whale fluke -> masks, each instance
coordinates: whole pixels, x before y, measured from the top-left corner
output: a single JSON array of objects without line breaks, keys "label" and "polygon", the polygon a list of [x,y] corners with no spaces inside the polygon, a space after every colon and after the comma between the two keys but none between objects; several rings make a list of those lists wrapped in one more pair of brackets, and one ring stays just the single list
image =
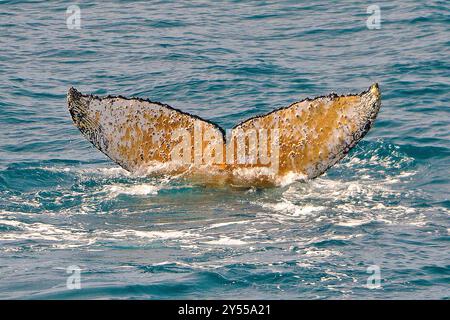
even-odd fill
[{"label": "whale fluke", "polygon": [[322,174],[329,168],[344,157],[364,136],[372,126],[381,106],[381,98],[378,84],[374,84],[368,90],[358,94],[340,95],[332,94],[312,99],[308,98],[263,115],[248,119],[226,132],[216,124],[161,103],[138,98],[127,98],[120,96],[99,97],[91,95],[84,95],[70,87],[67,98],[68,107],[74,123],[91,143],[115,162],[128,171],[143,174],[178,174],[195,177],[208,183],[224,183],[254,185],[263,184],[275,184],[287,175],[296,175],[301,178],[312,179]]},{"label": "whale fluke", "polygon": [[138,98],[127,98],[120,96],[99,97],[91,95],[83,95],[74,88],[70,88],[68,94],[68,107],[74,123],[88,140],[97,148],[122,167],[131,172],[136,172],[151,163],[167,163],[171,161],[170,153],[178,142],[171,138],[173,133],[181,129],[193,134],[195,124],[217,132],[219,136],[223,137],[222,129],[216,125],[193,115],[181,111],[164,104]]}]

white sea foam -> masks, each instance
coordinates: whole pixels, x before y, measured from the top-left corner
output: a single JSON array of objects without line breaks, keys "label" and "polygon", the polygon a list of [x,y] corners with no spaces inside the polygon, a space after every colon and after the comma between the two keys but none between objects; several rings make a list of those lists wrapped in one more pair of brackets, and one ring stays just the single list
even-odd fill
[{"label": "white sea foam", "polygon": [[35,169],[40,169],[51,172],[59,173],[63,172],[68,174],[68,172],[73,173],[85,175],[98,174],[108,177],[128,176],[132,176],[131,173],[120,167],[108,167],[100,168],[102,167],[91,168],[77,167],[73,166],[73,167],[49,166],[45,166],[43,167],[35,167]]},{"label": "white sea foam", "polygon": [[353,227],[360,226],[366,224],[370,222],[370,220],[364,219],[349,219],[336,223],[336,225],[340,226],[349,227]]},{"label": "white sea foam", "polygon": [[334,250],[324,249],[309,249],[303,254],[307,256],[308,256],[325,258],[331,256],[338,256],[342,255],[342,253],[338,251]]},{"label": "white sea foam", "polygon": [[316,206],[309,204],[301,205],[297,205],[286,199],[282,199],[282,201],[277,203],[263,203],[261,204],[263,207],[271,209],[277,212],[286,213],[295,216],[308,215],[312,213],[321,211],[327,208],[320,206]]},{"label": "white sea foam", "polygon": [[[351,181],[323,176],[307,183],[299,182],[305,178],[297,175],[288,175],[278,182],[283,188],[262,191],[254,189],[239,194],[239,202],[230,204],[232,210],[239,210],[246,201],[258,205],[249,208],[245,219],[227,216],[208,216],[207,219],[183,222],[183,228],[171,222],[154,223],[146,229],[145,224],[137,230],[133,224],[108,225],[104,230],[101,225],[86,228],[89,232],[66,225],[51,225],[46,218],[44,223],[26,223],[8,219],[22,220],[17,212],[0,212],[0,216],[8,222],[2,224],[12,226],[0,232],[0,240],[12,240],[2,250],[15,250],[15,240],[19,249],[21,241],[35,240],[42,249],[46,247],[60,249],[85,246],[90,250],[103,250],[103,243],[116,243],[139,247],[153,242],[162,241],[164,246],[174,246],[198,254],[235,246],[259,254],[261,249],[268,245],[286,248],[295,244],[295,249],[289,251],[309,261],[342,254],[338,251],[317,249],[315,244],[329,240],[349,241],[354,238],[364,236],[364,232],[357,227],[376,221],[388,224],[409,224],[419,226],[425,225],[427,217],[418,210],[409,205],[407,199],[416,192],[397,188],[397,183],[409,178],[411,173],[403,172],[389,176],[381,176],[376,172],[358,170],[358,176]],[[65,199],[80,198],[81,203],[73,207],[60,210],[57,215],[81,213],[99,213],[99,203],[121,195],[144,196],[156,196],[162,188],[178,188],[170,183],[171,179],[150,179],[136,183],[128,172],[120,168],[78,169],[69,170],[82,176],[99,175],[105,178],[107,185],[101,184],[69,190],[53,202],[63,204]],[[321,233],[320,236],[312,237],[308,235],[308,230],[324,223],[344,227],[355,228],[358,232],[343,229],[341,233],[352,232],[351,234],[334,234],[335,231]],[[176,210],[186,205],[175,197],[170,205]],[[108,179],[116,177],[126,177],[129,183],[114,183]],[[26,201],[34,201],[37,206],[41,204],[39,197],[29,197]],[[356,164],[366,161],[354,157],[349,162]],[[56,214],[52,211],[44,211],[45,217]],[[41,220],[36,215],[23,213],[37,220]],[[212,260],[202,266],[211,268]],[[23,201],[23,197],[17,196],[14,201]],[[217,260],[215,263],[219,266],[226,262]],[[151,197],[152,201],[159,202],[159,197]],[[269,254],[266,260],[272,260]],[[250,169],[246,174],[252,174]]]},{"label": "white sea foam", "polygon": [[218,228],[231,225],[240,224],[244,224],[249,222],[249,220],[244,220],[240,221],[235,221],[219,223],[213,224],[208,227],[210,228]]},{"label": "white sea foam", "polygon": [[[397,223],[423,225],[426,221],[426,216],[419,214],[415,208],[408,205],[408,201],[403,201],[400,205],[396,199],[408,199],[415,191],[401,189],[391,180],[395,179],[401,181],[410,177],[412,173],[402,172],[393,176],[379,177],[374,178],[369,174],[364,174],[357,179],[348,181],[331,179],[326,176],[321,177],[306,183],[293,183],[282,194],[282,198],[275,202],[269,198],[255,202],[260,206],[269,210],[260,215],[280,221],[290,217],[315,217],[316,222],[327,221],[340,226],[354,227],[376,221],[392,224]],[[354,158],[349,161],[358,164],[362,159]]]},{"label": "white sea foam", "polygon": [[302,181],[307,181],[307,176],[302,174],[291,172],[289,172],[289,173],[283,176],[277,178],[276,183],[278,185],[282,187],[288,186],[289,185],[295,182]]},{"label": "white sea foam", "polygon": [[26,223],[13,220],[0,220],[0,224],[12,226],[18,229],[7,233],[0,233],[0,240],[5,241],[32,240],[42,240],[60,243],[53,245],[53,247],[61,249],[64,248],[76,247],[84,245],[89,245],[96,241],[94,238],[90,238],[86,232],[72,228],[73,229],[65,229],[52,225],[41,223]]},{"label": "white sea foam", "polygon": [[156,195],[160,189],[160,187],[158,186],[153,185],[149,184],[141,184],[137,185],[112,185],[108,186],[105,188],[107,192],[111,194],[112,196],[116,196],[121,194],[130,195]]},{"label": "white sea foam", "polygon": [[171,230],[159,231],[149,231],[135,230],[125,229],[127,230],[116,231],[110,232],[106,231],[102,234],[107,235],[112,238],[121,238],[126,239],[138,237],[139,238],[143,238],[151,240],[156,240],[179,239],[186,239],[194,236],[188,232],[184,231]]},{"label": "white sea foam", "polygon": [[[119,241],[124,240],[137,244],[150,241],[167,240],[184,242],[189,244],[193,241],[203,238],[201,234],[177,230],[151,231],[126,229],[118,231],[112,231],[103,229],[99,229],[88,232],[84,230],[75,228],[72,226],[67,226],[61,227],[43,223],[26,223],[14,220],[0,219],[0,225],[5,225],[15,228],[6,232],[0,232],[0,241],[9,241],[36,240],[50,242],[49,244],[42,245],[57,249],[65,249],[75,247],[85,246],[90,247],[99,241]],[[6,247],[2,249],[11,249],[11,247]]]},{"label": "white sea foam", "polygon": [[246,242],[238,239],[234,239],[224,236],[216,240],[213,240],[205,242],[205,243],[213,245],[223,245],[238,246],[245,245],[248,243]]}]

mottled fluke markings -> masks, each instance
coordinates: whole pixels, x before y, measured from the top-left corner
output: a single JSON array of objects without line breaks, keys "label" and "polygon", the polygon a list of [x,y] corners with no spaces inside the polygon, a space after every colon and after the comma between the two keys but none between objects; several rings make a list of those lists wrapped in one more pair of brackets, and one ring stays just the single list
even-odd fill
[{"label": "mottled fluke markings", "polygon": [[[233,128],[226,143],[225,131],[213,123],[157,102],[135,98],[114,97],[110,96],[102,98],[90,95],[83,95],[72,87],[68,93],[68,106],[75,124],[85,136],[90,141],[101,151],[125,169],[139,174],[159,174],[182,175],[206,184],[266,185],[279,183],[285,177],[293,175],[302,178],[310,179],[318,176],[344,157],[353,146],[366,134],[372,125],[380,108],[380,93],[378,85],[374,84],[364,93],[339,96],[335,94],[300,101],[286,107],[247,120]],[[244,150],[247,162],[238,159],[238,153]],[[238,141],[245,143],[239,145]]]}]

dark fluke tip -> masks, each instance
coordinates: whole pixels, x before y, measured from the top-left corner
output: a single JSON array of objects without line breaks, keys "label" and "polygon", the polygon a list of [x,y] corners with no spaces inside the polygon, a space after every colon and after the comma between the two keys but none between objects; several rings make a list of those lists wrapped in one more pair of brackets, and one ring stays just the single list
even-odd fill
[{"label": "dark fluke tip", "polygon": [[78,98],[82,95],[78,90],[73,87],[70,87],[68,91],[68,92],[67,96],[69,101],[72,100],[74,100]]}]

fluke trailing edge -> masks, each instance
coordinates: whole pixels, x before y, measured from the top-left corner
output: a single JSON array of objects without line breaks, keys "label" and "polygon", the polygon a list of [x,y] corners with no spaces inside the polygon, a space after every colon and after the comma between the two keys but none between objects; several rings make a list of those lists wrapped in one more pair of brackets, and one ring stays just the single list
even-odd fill
[{"label": "fluke trailing edge", "polygon": [[226,132],[216,124],[161,103],[143,99],[108,96],[103,98],[91,95],[84,95],[70,87],[68,94],[68,105],[70,113],[75,124],[83,134],[93,145],[126,170],[140,174],[166,174],[183,176],[208,184],[225,183],[241,185],[257,185],[276,184],[288,177],[310,179],[320,175],[345,156],[348,152],[370,129],[377,115],[381,105],[379,85],[374,84],[368,90],[358,94],[340,95],[332,94],[312,99],[308,98],[264,115],[251,118],[239,124]]}]

